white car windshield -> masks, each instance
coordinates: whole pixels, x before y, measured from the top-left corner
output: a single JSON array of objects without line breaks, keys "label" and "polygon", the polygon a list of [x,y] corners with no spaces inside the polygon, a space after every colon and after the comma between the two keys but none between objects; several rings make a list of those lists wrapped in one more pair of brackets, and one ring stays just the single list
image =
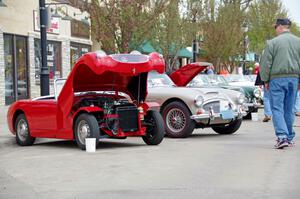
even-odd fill
[{"label": "white car windshield", "polygon": [[223,76],[215,75],[207,75],[207,79],[208,78],[211,85],[214,86],[227,86],[228,84],[228,83]]},{"label": "white car windshield", "polygon": [[193,78],[193,80],[186,86],[191,87],[206,87],[210,86],[209,79],[208,80],[207,75],[197,75],[197,76]]},{"label": "white car windshield", "polygon": [[225,77],[228,82],[244,82],[248,81],[247,78],[246,78],[242,75],[229,75],[225,76]]},{"label": "white car windshield", "polygon": [[201,87],[218,86],[224,86],[228,85],[227,81],[221,76],[215,75],[207,75],[199,74],[201,75],[197,75],[188,85],[188,86],[193,87]]},{"label": "white car windshield", "polygon": [[159,74],[159,73],[155,71],[152,71],[148,73],[148,78],[147,83],[148,87],[159,87],[157,86],[163,87],[161,86],[168,87],[174,87],[175,85],[174,83],[167,74]]}]

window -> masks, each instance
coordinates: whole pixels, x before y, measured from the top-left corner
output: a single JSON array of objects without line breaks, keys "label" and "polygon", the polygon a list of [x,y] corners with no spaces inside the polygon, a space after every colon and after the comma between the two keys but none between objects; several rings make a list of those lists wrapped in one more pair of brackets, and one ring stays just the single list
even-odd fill
[{"label": "window", "polygon": [[[55,78],[61,78],[62,76],[62,67],[61,48],[61,44],[60,42],[52,41],[47,41],[47,65],[49,69],[49,77],[51,84]],[[35,50],[35,74],[36,82],[38,85],[40,81],[41,63],[40,40],[35,38],[34,42]]]},{"label": "window", "polygon": [[5,61],[4,59],[5,65],[5,104],[8,105],[17,100],[22,99],[26,99],[29,97],[28,78],[28,62],[27,41],[27,37],[20,36],[7,34],[4,34],[4,53]]},{"label": "window", "polygon": [[72,69],[78,59],[84,54],[90,51],[91,50],[91,46],[84,44],[77,43],[71,42],[71,52],[70,61],[71,69]]}]

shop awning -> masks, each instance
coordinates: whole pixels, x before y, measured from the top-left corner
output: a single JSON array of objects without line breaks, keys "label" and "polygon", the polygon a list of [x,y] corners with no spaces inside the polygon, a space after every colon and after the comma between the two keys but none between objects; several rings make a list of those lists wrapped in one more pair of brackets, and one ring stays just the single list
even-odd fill
[{"label": "shop awning", "polygon": [[181,58],[192,58],[193,56],[192,52],[191,52],[185,48],[182,48],[182,49],[178,51],[177,56]]},{"label": "shop awning", "polygon": [[[142,53],[148,54],[154,52],[158,52],[162,53],[162,51],[160,47],[157,48],[160,50],[155,50],[155,49],[152,45],[150,41],[146,41],[144,42],[136,49]],[[180,58],[191,58],[193,57],[192,52],[191,52],[185,48],[182,48],[175,54]],[[175,49],[175,44],[171,44],[171,45],[169,49],[170,54],[173,55],[176,53],[174,53]]]},{"label": "shop awning", "polygon": [[149,41],[145,41],[147,42],[143,42],[143,43],[137,50],[141,52],[141,53],[145,53],[148,54],[153,52],[157,52],[156,51]]}]

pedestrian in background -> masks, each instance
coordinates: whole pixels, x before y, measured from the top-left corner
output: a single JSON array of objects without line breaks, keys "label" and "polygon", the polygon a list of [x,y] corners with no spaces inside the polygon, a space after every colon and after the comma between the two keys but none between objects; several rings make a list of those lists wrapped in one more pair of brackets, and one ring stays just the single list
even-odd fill
[{"label": "pedestrian in background", "polygon": [[210,65],[212,66],[208,66],[206,70],[206,74],[210,75],[214,74],[214,66]]},{"label": "pedestrian in background", "polygon": [[298,90],[296,100],[294,108],[295,110],[294,111],[296,116],[300,116],[300,94]]},{"label": "pedestrian in background", "polygon": [[264,117],[263,122],[267,122],[271,120],[272,116],[272,113],[270,105],[270,97],[269,90],[267,90],[265,84],[264,86],[264,82],[261,79],[259,70],[258,68],[257,76],[255,81],[255,85],[258,86],[262,86],[263,88],[263,96],[264,112]]},{"label": "pedestrian in background", "polygon": [[297,93],[300,70],[300,38],[293,35],[290,31],[291,21],[285,18],[276,20],[275,29],[278,36],[267,42],[267,44],[261,59],[260,68],[260,73],[262,81],[264,81],[267,89],[269,89],[271,110],[273,115],[273,124],[277,140],[274,148],[281,149],[285,147],[294,145],[293,139],[295,135],[293,128],[294,118],[295,118],[294,107]]},{"label": "pedestrian in background", "polygon": [[256,62],[254,65],[254,73],[252,73],[257,75],[259,72],[259,63]]}]

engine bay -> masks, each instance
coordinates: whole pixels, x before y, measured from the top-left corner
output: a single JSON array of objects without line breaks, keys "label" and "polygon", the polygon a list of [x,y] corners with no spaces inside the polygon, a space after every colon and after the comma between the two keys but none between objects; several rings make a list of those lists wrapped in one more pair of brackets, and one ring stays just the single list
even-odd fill
[{"label": "engine bay", "polygon": [[101,112],[96,114],[96,118],[99,124],[100,129],[105,132],[109,131],[115,135],[119,133],[119,129],[125,132],[136,132],[139,128],[139,111],[136,105],[128,100],[128,99],[123,97],[121,98],[117,98],[113,95],[109,96],[105,95],[106,96],[85,96],[79,99],[74,108],[77,109],[83,107],[94,107],[96,106],[104,110]]}]

